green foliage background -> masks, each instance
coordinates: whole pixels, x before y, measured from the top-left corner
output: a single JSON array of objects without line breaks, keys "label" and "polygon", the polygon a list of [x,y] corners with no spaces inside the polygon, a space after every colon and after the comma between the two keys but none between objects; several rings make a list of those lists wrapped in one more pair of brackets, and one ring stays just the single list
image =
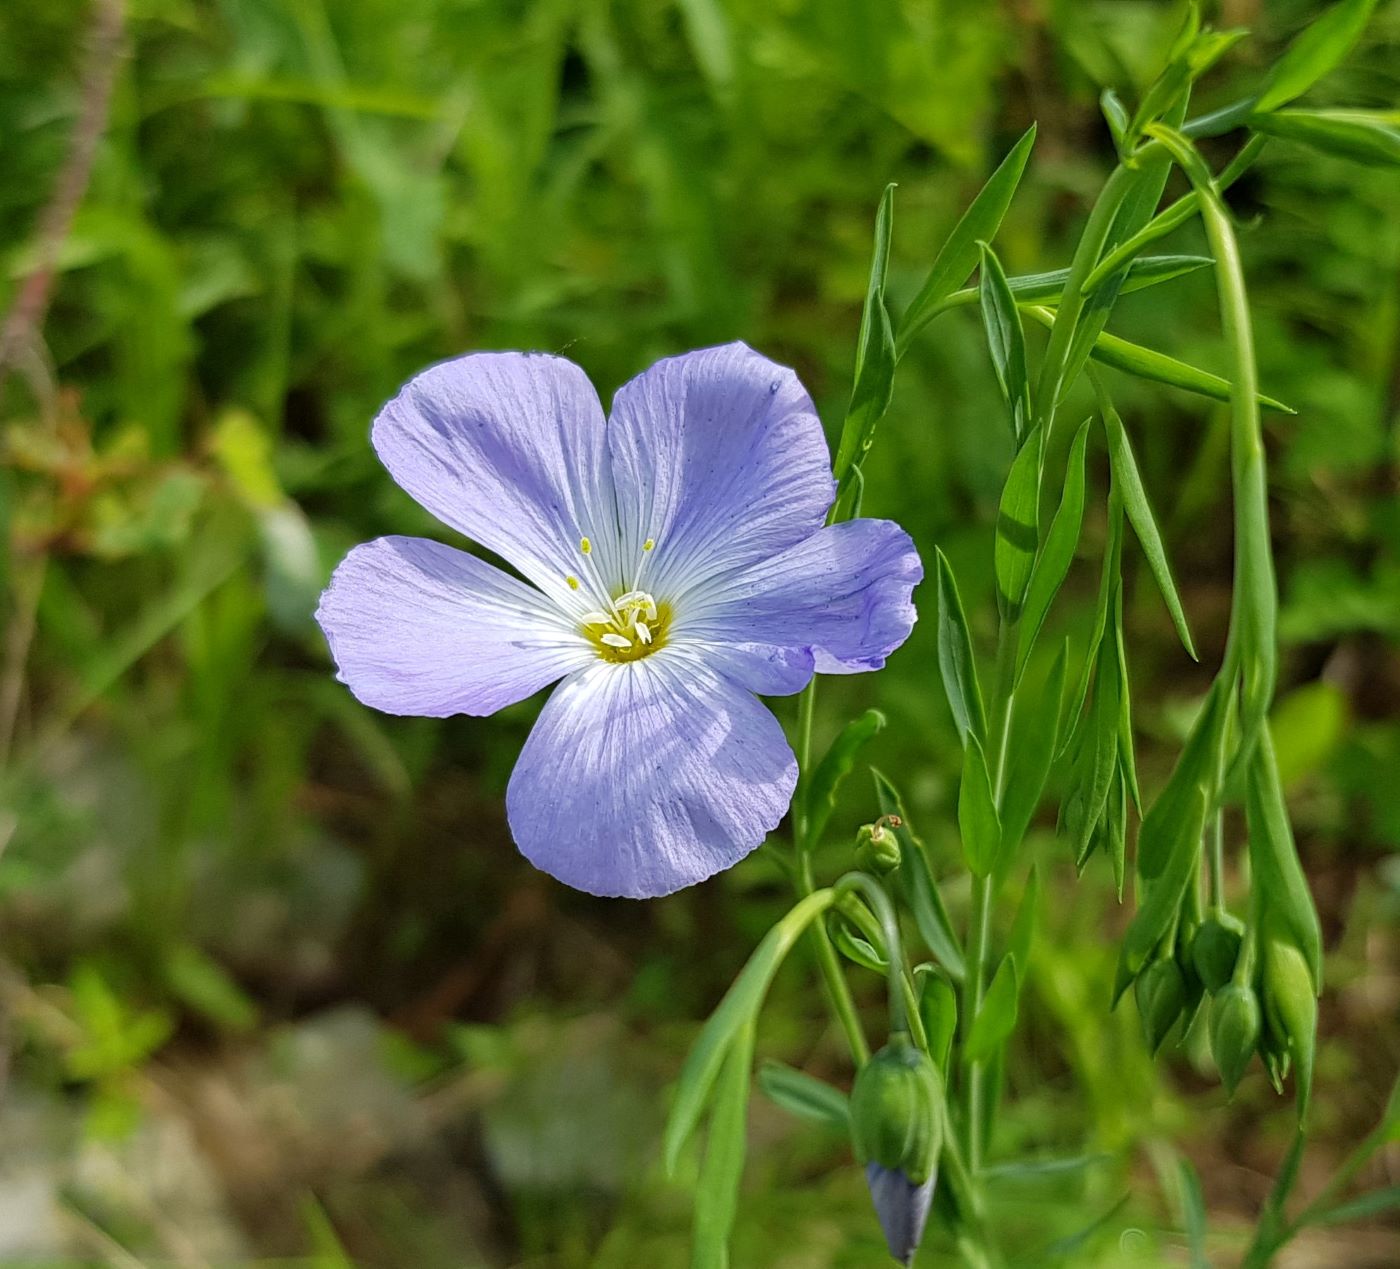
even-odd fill
[{"label": "green foliage background", "polygon": [[[1060,266],[1112,150],[1095,101],[1103,84],[1131,97],[1158,70],[1183,6],[1149,0],[129,0],[125,58],[89,189],[66,241],[41,347],[15,367],[0,399],[3,641],[0,657],[0,1264],[297,1259],[312,1265],[683,1265],[689,1195],[660,1177],[657,1141],[667,1085],[696,1026],[785,900],[781,879],[761,855],[698,890],[648,905],[587,899],[536,875],[509,844],[501,795],[538,701],[483,721],[389,719],[360,708],[336,682],[310,612],[332,565],[353,542],[393,531],[451,537],[392,484],[367,446],[368,420],[402,380],[428,362],[472,348],[545,348],[578,360],[604,394],[666,353],[739,337],[798,370],[833,428],[845,407],[877,198],[897,180],[891,292],[906,302],[963,204],[1029,121],[1040,123],[1031,169],[997,243],[1011,273]],[[1400,175],[1314,158],[1278,140],[1237,189],[1265,390],[1299,411],[1267,416],[1285,644],[1274,735],[1330,949],[1315,1114],[1320,1168],[1375,1120],[1400,1057],[1400,658]],[[1070,1256],[1082,1263],[1158,1263],[1181,1244],[1171,1139],[1201,1170],[1217,1245],[1228,1256],[1266,1189],[1292,1113],[1255,1072],[1228,1108],[1198,1036],[1151,1068],[1129,1004],[1106,1014],[1121,913],[1100,859],[1078,884],[1046,821],[1036,844],[1049,891],[994,1157],[1104,1154],[1092,1168],[1007,1179],[1001,1218],[1039,1246],[1113,1212]],[[1129,612],[1145,783],[1156,787],[1224,640],[1230,564],[1225,408],[1123,379],[1114,386],[1161,517],[1206,669],[1186,661],[1137,555],[1130,555]],[[954,561],[976,630],[992,629],[991,527],[1010,448],[974,311],[940,317],[906,359],[867,477],[866,513],[893,517]],[[80,96],[87,6],[16,0],[0,11],[0,309],[35,266],[35,223],[64,160]],[[845,1142],[796,1125],[759,1097],[734,1254],[738,1265],[878,1264],[880,1239]],[[817,740],[872,703],[890,717],[871,759],[898,779],[935,857],[954,864],[957,741],[937,683],[928,585],[922,625],[885,672],[823,687]],[[1119,303],[1118,333],[1220,370],[1212,282],[1204,272]],[[759,1050],[844,1083],[847,1078],[807,964],[781,975]],[[1388,3],[1320,100],[1393,109],[1400,80],[1400,5]],[[1225,102],[1320,5],[1226,0],[1216,18],[1257,32],[1207,85]],[[1344,1256],[1400,1259],[1400,1237],[1378,1226],[1326,1238]],[[1095,575],[1085,564],[1051,619],[1068,630],[1090,618]],[[853,778],[834,826],[873,818],[873,789]],[[861,999],[880,1017],[880,979],[853,969]],[[1097,554],[1102,495],[1082,549]],[[1201,250],[1190,226],[1167,249]]]}]

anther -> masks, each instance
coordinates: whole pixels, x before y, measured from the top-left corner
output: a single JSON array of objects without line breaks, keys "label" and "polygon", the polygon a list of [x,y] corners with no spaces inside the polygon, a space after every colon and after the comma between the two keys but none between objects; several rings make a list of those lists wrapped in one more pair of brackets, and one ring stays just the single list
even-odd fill
[{"label": "anther", "polygon": [[605,613],[597,611],[591,611],[584,614],[581,619],[582,624],[589,626],[609,625],[614,621],[612,617]]},{"label": "anther", "polygon": [[590,539],[586,536],[580,539],[579,548],[582,553],[586,556],[590,555],[592,550],[592,545]]},{"label": "anther", "polygon": [[649,645],[652,641],[652,636],[649,628],[644,622],[638,621],[634,627],[638,637],[643,645]]},{"label": "anther", "polygon": [[632,647],[631,641],[622,635],[611,632],[607,632],[599,636],[601,642],[611,647],[622,649],[627,649]]},{"label": "anther", "polygon": [[566,581],[571,590],[575,590],[579,589],[580,583],[578,578],[572,575],[567,575]]},{"label": "anther", "polygon": [[642,548],[644,552],[649,552],[653,550],[655,546],[654,538],[647,538],[644,542]]}]

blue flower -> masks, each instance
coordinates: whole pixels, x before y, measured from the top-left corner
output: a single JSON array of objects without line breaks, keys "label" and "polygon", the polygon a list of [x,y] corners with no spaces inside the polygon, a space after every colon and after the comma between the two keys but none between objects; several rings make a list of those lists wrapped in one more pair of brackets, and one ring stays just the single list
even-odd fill
[{"label": "blue flower", "polygon": [[316,612],[343,680],[361,702],[388,713],[433,716],[491,714],[562,678],[527,740],[507,789],[507,812],[515,843],[534,864],[569,885],[597,895],[656,897],[703,880],[754,850],[783,817],[797,781],[797,764],[777,720],[754,696],[794,694],[814,675],[874,670],[907,638],[916,616],[910,596],[923,571],[910,537],[892,522],[865,519],[823,527],[834,492],[828,449],[812,402],[793,372],[736,343],[663,360],[618,390],[610,419],[581,369],[544,354],[480,353],[439,364],[414,377],[374,420],[372,444],[397,483],[439,519],[507,561],[524,581],[470,554],[421,538],[387,537],[356,547],[337,568]]}]

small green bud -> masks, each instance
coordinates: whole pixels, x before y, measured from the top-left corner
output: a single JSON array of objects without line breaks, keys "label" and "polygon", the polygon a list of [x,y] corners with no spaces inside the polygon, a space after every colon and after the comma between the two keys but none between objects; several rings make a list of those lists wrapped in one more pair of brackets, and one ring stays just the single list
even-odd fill
[{"label": "small green bud", "polygon": [[1174,959],[1166,956],[1147,965],[1134,983],[1134,989],[1146,1043],[1151,1053],[1155,1055],[1182,1011],[1185,1003],[1186,991],[1183,976]]},{"label": "small green bud", "polygon": [[856,867],[877,876],[888,875],[900,866],[901,856],[899,842],[891,829],[899,827],[902,822],[898,815],[882,816],[870,825],[863,825],[858,829],[855,852]]},{"label": "small green bud", "polygon": [[861,1165],[876,1163],[888,1170],[899,1171],[917,1186],[933,1174],[943,1139],[945,1112],[942,1080],[930,1059],[905,1036],[895,1034],[888,1045],[872,1057],[858,1072],[851,1094],[850,1109],[854,1150]]},{"label": "small green bud", "polygon": [[1317,1013],[1316,991],[1307,960],[1302,952],[1292,944],[1270,938],[1263,950],[1264,1009],[1269,1028],[1297,1064],[1300,1114],[1306,1113],[1313,1067]]},{"label": "small green bud", "polygon": [[1196,973],[1212,994],[1220,991],[1232,978],[1238,958],[1244,932],[1244,924],[1229,912],[1209,915],[1197,930],[1191,944],[1191,961]]},{"label": "small green bud", "polygon": [[942,972],[930,965],[921,965],[915,969],[914,975],[918,996],[918,1009],[927,1037],[929,1051],[936,1065],[946,1071],[952,1039],[956,1029],[958,1013],[957,993],[953,985]]},{"label": "small green bud", "polygon": [[1211,1051],[1227,1090],[1232,1096],[1259,1042],[1261,1019],[1258,999],[1254,991],[1246,984],[1229,984],[1219,991],[1212,1001],[1209,1018],[1209,1028]]}]

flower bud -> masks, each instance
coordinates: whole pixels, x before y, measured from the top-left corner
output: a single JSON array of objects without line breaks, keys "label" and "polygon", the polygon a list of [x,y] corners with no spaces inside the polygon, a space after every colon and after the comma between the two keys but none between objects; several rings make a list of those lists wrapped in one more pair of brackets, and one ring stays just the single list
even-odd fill
[{"label": "flower bud", "polygon": [[1264,1012],[1270,1029],[1297,1064],[1300,1112],[1306,1111],[1312,1076],[1317,1015],[1316,991],[1307,960],[1302,952],[1293,944],[1271,939],[1264,946],[1263,963]]},{"label": "flower bud", "polygon": [[1260,1006],[1255,992],[1247,984],[1229,984],[1222,988],[1212,1001],[1209,1018],[1209,1028],[1211,1051],[1227,1090],[1232,1096],[1258,1044],[1260,1032]]},{"label": "flower bud", "polygon": [[891,828],[901,825],[899,816],[881,816],[874,824],[862,826],[858,829],[855,852],[856,866],[861,870],[880,876],[889,874],[900,866],[901,856],[899,843]]},{"label": "flower bud", "polygon": [[1134,985],[1135,994],[1145,1039],[1150,1052],[1155,1055],[1183,1009],[1186,993],[1184,979],[1174,959],[1165,957],[1149,964],[1138,977]]},{"label": "flower bud", "polygon": [[1191,958],[1195,971],[1212,995],[1219,991],[1231,980],[1238,957],[1244,932],[1244,924],[1228,912],[1210,915],[1197,930],[1191,944]]},{"label": "flower bud", "polygon": [[921,1240],[932,1197],[945,1125],[944,1093],[941,1078],[927,1055],[902,1035],[897,1035],[858,1072],[850,1099],[853,1144],[858,1161],[865,1167],[868,1186],[891,1254],[902,1263],[909,1263]]}]

